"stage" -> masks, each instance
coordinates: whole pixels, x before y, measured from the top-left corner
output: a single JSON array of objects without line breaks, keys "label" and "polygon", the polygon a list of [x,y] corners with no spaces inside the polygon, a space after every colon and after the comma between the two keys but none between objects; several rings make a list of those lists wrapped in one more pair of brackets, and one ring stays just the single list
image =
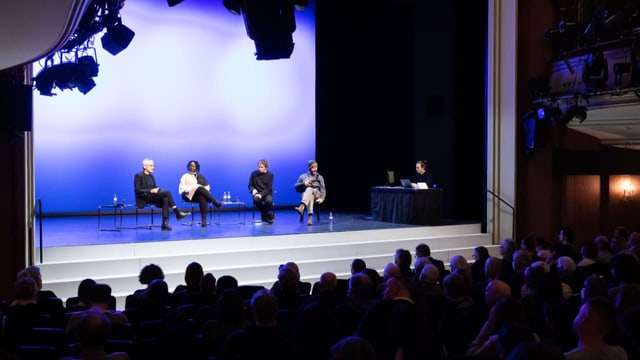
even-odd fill
[{"label": "stage", "polygon": [[[342,278],[349,277],[350,263],[355,258],[363,258],[369,267],[382,271],[388,262],[392,262],[395,249],[404,248],[413,252],[416,245],[422,242],[429,244],[435,257],[448,262],[451,256],[459,254],[471,259],[472,248],[481,245],[488,247],[492,254],[497,254],[497,246],[491,245],[489,234],[480,233],[480,224],[444,220],[439,226],[423,226],[374,221],[369,214],[333,213],[333,223],[329,223],[329,213],[323,213],[319,224],[311,226],[299,222],[299,215],[293,210],[277,210],[275,224],[253,223],[251,212],[222,212],[219,225],[212,224],[203,229],[199,224],[188,226],[180,224],[190,218],[177,221],[173,216],[170,222],[174,230],[164,231],[159,227],[134,229],[135,215],[124,215],[121,231],[99,231],[97,216],[46,217],[35,228],[35,262],[42,270],[44,288],[52,290],[63,299],[75,295],[78,283],[87,276],[111,286],[121,309],[125,296],[142,287],[136,280],[140,269],[151,262],[161,266],[170,289],[182,283],[186,265],[193,261],[201,262],[206,272],[210,272],[217,278],[223,275],[232,275],[242,284],[255,284],[269,286],[276,280],[278,265],[290,261],[298,263],[303,281],[316,282],[322,272],[330,271]],[[113,225],[113,218],[103,217],[100,225]],[[142,214],[139,223],[149,223],[149,215]],[[42,232],[42,248],[39,244],[40,228]],[[153,223],[159,225],[160,219],[158,214]]]}]

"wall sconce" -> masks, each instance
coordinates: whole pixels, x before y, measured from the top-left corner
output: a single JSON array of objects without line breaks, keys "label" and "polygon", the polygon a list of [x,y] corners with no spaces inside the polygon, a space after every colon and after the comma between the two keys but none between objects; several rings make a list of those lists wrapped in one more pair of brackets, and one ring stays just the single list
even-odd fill
[{"label": "wall sconce", "polygon": [[630,179],[624,179],[622,182],[622,186],[623,200],[627,201],[632,199],[634,196],[634,187]]}]

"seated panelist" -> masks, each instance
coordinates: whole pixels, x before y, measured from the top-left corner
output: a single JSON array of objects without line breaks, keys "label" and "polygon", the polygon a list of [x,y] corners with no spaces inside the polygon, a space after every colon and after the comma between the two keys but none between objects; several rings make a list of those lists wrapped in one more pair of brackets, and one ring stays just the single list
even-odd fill
[{"label": "seated panelist", "polygon": [[210,186],[206,178],[200,173],[200,166],[199,162],[195,160],[190,160],[187,165],[187,172],[181,177],[179,185],[179,192],[184,200],[188,202],[198,202],[202,220],[201,223],[202,227],[207,227],[207,221],[206,217],[208,208],[208,203],[214,204],[214,206],[219,207],[222,205],[210,192]]},{"label": "seated panelist", "polygon": [[143,170],[134,176],[134,185],[136,200],[136,206],[140,209],[144,208],[147,204],[153,204],[162,209],[162,230],[171,230],[168,220],[169,208],[173,210],[178,220],[190,215],[191,214],[180,211],[177,207],[170,191],[164,190],[157,186],[153,173],[155,169],[155,165],[153,160],[149,158],[145,158],[142,162]]}]

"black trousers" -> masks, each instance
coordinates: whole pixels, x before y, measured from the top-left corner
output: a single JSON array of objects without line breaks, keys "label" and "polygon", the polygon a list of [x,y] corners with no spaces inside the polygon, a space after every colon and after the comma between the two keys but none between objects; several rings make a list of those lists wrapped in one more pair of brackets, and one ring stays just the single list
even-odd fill
[{"label": "black trousers", "polygon": [[202,187],[198,187],[198,188],[194,194],[192,201],[198,203],[203,222],[206,222],[206,217],[208,209],[208,203],[213,203],[217,202],[215,198],[212,195],[206,188]]},{"label": "black trousers", "polygon": [[266,195],[266,196],[260,199],[254,196],[253,198],[253,202],[254,204],[259,210],[263,219],[266,219],[273,205],[273,196],[271,195]]},{"label": "black trousers", "polygon": [[162,216],[163,220],[168,219],[169,215],[169,208],[173,208],[177,205],[174,200],[170,191],[161,191],[157,193],[152,193],[147,196],[145,200],[147,204],[153,204],[158,207],[162,209]]}]

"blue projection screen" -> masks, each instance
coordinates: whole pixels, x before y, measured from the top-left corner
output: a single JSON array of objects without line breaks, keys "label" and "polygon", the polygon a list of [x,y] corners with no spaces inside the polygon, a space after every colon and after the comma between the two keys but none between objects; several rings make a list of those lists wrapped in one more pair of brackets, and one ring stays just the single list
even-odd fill
[{"label": "blue projection screen", "polygon": [[[98,205],[111,203],[114,195],[130,204],[134,204],[133,175],[142,169],[142,159],[150,156],[156,163],[155,178],[160,187],[171,190],[179,204],[178,183],[189,159],[201,162],[201,172],[210,181],[213,195],[221,198],[224,191],[230,191],[232,196],[248,203],[250,198],[247,188],[248,179],[259,159],[266,158],[275,177],[276,202],[280,205],[297,204],[300,196],[292,189],[297,176],[306,170],[307,161],[315,157],[315,23],[313,1],[306,10],[295,12],[297,28],[293,35],[295,47],[290,59],[256,61],[254,43],[247,35],[242,17],[233,15],[224,8],[221,0],[187,0],[171,9],[164,1],[152,0],[127,1],[121,11],[122,23],[134,31],[135,36],[127,49],[114,56],[101,49],[99,33],[95,42],[100,73],[94,79],[97,85],[85,95],[77,90],[53,90],[58,95],[51,97],[34,94],[34,148],[36,197],[42,200],[44,212],[48,214],[96,211]],[[35,63],[34,75],[41,69],[41,64]]]}]

